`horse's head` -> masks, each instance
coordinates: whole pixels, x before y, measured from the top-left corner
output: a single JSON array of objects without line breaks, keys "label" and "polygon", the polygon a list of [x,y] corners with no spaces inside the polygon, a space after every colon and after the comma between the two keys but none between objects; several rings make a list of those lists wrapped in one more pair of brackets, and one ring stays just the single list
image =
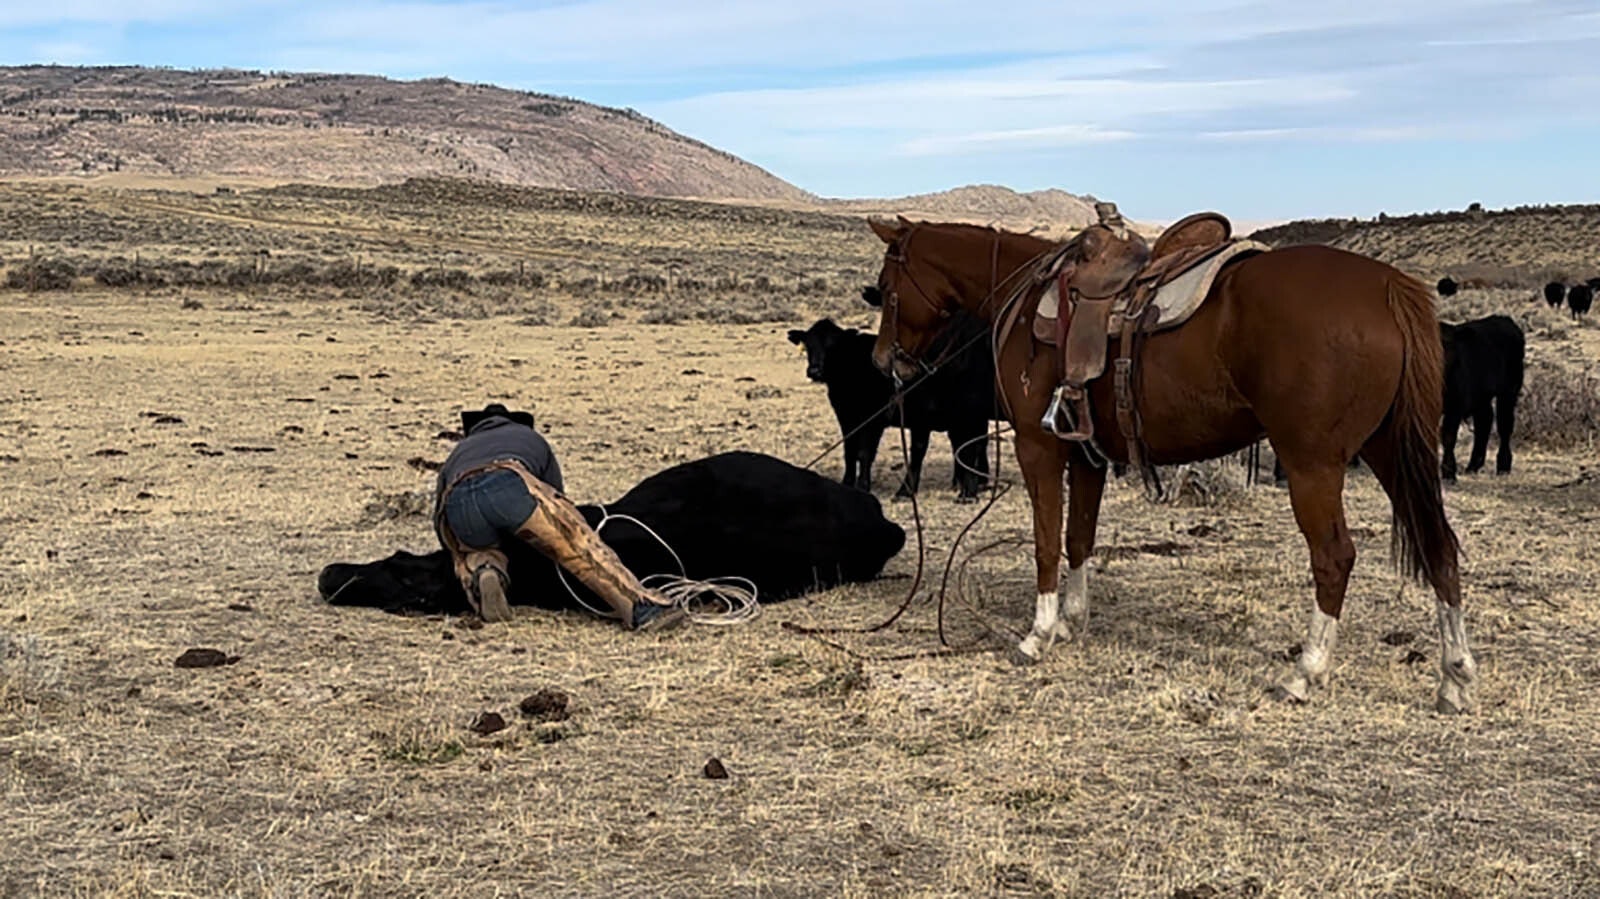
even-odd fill
[{"label": "horse's head", "polygon": [[924,357],[960,303],[960,291],[943,269],[932,264],[931,255],[917,239],[932,237],[928,223],[913,223],[901,216],[896,222],[869,220],[869,225],[886,245],[885,257],[875,290],[870,288],[863,293],[864,300],[881,309],[878,336],[873,351],[873,361],[877,369],[908,382],[923,371]]}]

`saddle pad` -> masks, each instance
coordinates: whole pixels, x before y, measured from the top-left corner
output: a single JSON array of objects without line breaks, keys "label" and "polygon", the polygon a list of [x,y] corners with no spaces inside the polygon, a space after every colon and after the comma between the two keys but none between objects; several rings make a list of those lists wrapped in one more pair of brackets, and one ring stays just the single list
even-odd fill
[{"label": "saddle pad", "polygon": [[[1150,331],[1159,331],[1174,328],[1186,322],[1200,308],[1221,269],[1230,262],[1247,255],[1252,255],[1270,250],[1269,245],[1251,240],[1241,240],[1222,247],[1219,251],[1198,261],[1194,266],[1159,288],[1151,302],[1160,312]],[[1054,321],[1059,317],[1060,298],[1056,281],[1051,280],[1038,304],[1034,324],[1034,336],[1047,344],[1056,344]],[[1113,309],[1108,337],[1120,336],[1122,315],[1129,297],[1118,297]]]}]

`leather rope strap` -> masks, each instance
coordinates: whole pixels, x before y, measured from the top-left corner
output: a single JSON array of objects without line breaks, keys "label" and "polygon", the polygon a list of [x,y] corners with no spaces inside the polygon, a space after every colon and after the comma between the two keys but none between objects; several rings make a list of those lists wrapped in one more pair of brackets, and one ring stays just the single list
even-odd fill
[{"label": "leather rope strap", "polygon": [[1130,464],[1139,471],[1147,493],[1153,497],[1160,497],[1161,489],[1159,476],[1148,458],[1149,454],[1143,438],[1142,420],[1137,409],[1137,360],[1147,330],[1159,316],[1159,309],[1151,304],[1153,289],[1147,283],[1138,285],[1123,319],[1118,357],[1115,361],[1114,383],[1118,426],[1126,445]]}]

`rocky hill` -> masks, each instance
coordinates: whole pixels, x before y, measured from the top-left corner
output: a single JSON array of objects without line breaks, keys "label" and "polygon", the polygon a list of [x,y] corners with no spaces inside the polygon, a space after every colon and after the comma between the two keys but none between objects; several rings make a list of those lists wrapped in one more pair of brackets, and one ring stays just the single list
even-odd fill
[{"label": "rocky hill", "polygon": [[1011,230],[1058,234],[1076,231],[1096,221],[1093,196],[1079,196],[1057,189],[1020,193],[998,185],[972,185],[935,193],[888,199],[836,200],[827,202],[827,211],[860,214],[883,215],[901,214],[913,219],[952,220],[994,225]]},{"label": "rocky hill", "polygon": [[127,67],[0,67],[0,177],[110,173],[358,183],[391,182],[419,176],[463,177],[514,184],[659,196],[814,202],[813,196],[746,161],[677,133],[633,111],[597,106],[569,98],[438,79],[405,82],[360,75],[290,74],[232,70],[188,71]]},{"label": "rocky hill", "polygon": [[263,184],[306,182],[372,186],[415,178],[459,178],[522,186],[728,201],[851,215],[874,214],[989,223],[1012,229],[1064,234],[1093,220],[1092,201],[1055,189],[1024,194],[989,184],[891,200],[824,200],[724,151],[690,139],[632,110],[608,108],[565,97],[446,80],[396,81],[374,76],[217,70],[191,71],[129,67],[0,66],[0,177],[93,176],[116,183],[152,186],[175,179]]},{"label": "rocky hill", "polygon": [[1600,205],[1522,206],[1503,210],[1484,210],[1476,206],[1467,210],[1365,219],[1335,219],[1296,221],[1256,231],[1252,236],[1276,246],[1309,243],[1327,244],[1378,258],[1429,279],[1448,274],[1459,280],[1478,281],[1484,286],[1531,287],[1553,278],[1570,282],[1600,275]]}]

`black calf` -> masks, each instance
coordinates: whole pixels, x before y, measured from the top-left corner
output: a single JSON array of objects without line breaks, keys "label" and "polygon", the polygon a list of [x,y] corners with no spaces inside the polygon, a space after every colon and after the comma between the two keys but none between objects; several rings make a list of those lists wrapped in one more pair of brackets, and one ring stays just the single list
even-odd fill
[{"label": "black calf", "polygon": [[788,340],[805,348],[808,360],[807,376],[827,386],[828,397],[844,438],[844,483],[865,490],[871,490],[871,470],[885,428],[897,425],[910,429],[910,458],[905,478],[896,496],[911,496],[918,488],[923,463],[932,431],[947,431],[955,458],[953,478],[963,501],[972,501],[988,481],[987,426],[996,410],[992,356],[986,322],[964,316],[952,324],[943,339],[952,343],[935,347],[929,358],[940,358],[946,346],[957,349],[937,371],[904,387],[903,420],[894,400],[894,383],[871,363],[875,335],[841,327],[829,319],[818,320],[808,331],[790,330]]},{"label": "black calf", "polygon": [[1470,475],[1484,466],[1491,428],[1499,431],[1496,473],[1510,473],[1513,461],[1512,446],[1516,406],[1524,380],[1524,334],[1514,321],[1504,315],[1496,315],[1455,325],[1439,323],[1445,356],[1444,414],[1441,429],[1442,475],[1447,481],[1456,479],[1455,442],[1463,419],[1469,415],[1473,423],[1473,447],[1466,470]]}]

